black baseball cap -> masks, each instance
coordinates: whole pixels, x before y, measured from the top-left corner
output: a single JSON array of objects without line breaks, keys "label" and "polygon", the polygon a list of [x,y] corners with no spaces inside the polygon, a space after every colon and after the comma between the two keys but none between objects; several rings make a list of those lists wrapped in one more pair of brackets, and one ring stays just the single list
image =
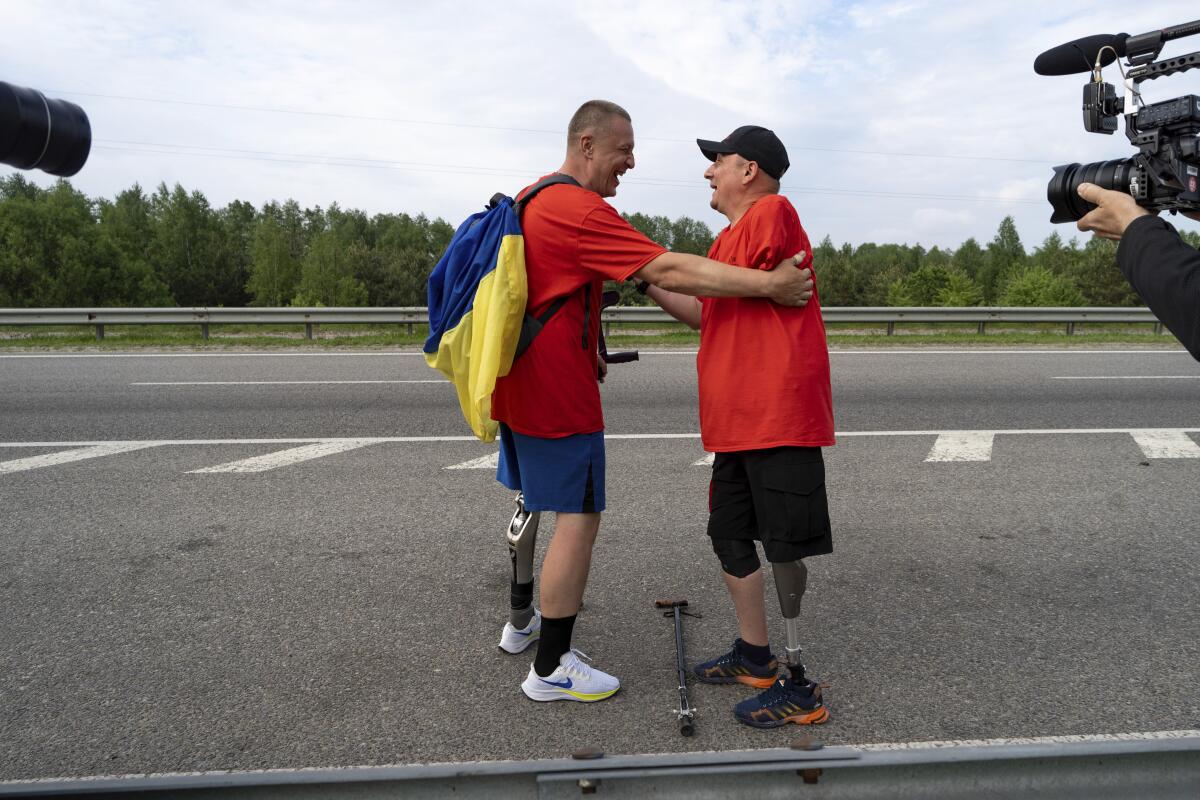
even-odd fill
[{"label": "black baseball cap", "polygon": [[760,169],[778,181],[791,165],[784,146],[774,132],[761,126],[747,125],[738,128],[721,141],[697,139],[697,143],[703,155],[711,161],[715,161],[718,155],[734,153],[750,161],[757,162]]}]

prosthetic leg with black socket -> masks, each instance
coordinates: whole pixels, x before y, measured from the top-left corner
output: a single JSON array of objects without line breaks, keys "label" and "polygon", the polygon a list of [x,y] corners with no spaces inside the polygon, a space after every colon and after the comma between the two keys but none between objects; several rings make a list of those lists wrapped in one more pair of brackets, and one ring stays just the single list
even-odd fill
[{"label": "prosthetic leg with black socket", "polygon": [[825,723],[829,718],[828,710],[822,703],[820,685],[807,678],[801,658],[799,620],[801,601],[807,585],[807,568],[801,559],[788,562],[771,562],[781,609],[786,627],[785,660],[789,675],[777,679],[771,687],[761,694],[735,706],[735,714],[740,721],[758,728],[774,728],[790,723],[806,725]]},{"label": "prosthetic leg with black socket", "polygon": [[506,537],[512,564],[512,575],[510,589],[510,620],[506,623],[499,646],[501,650],[514,654],[523,652],[539,639],[541,628],[541,616],[533,604],[533,565],[540,512],[529,512],[524,505],[523,494],[518,493],[514,501],[517,507],[506,530]]}]

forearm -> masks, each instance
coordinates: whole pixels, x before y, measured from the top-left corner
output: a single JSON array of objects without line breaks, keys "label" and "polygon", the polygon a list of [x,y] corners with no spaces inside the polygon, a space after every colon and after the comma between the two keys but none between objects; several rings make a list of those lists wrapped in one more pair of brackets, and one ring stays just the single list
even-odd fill
[{"label": "forearm", "polygon": [[670,291],[650,284],[646,294],[652,299],[665,311],[677,320],[684,323],[693,329],[699,329],[701,317],[701,305],[699,300],[694,297]]},{"label": "forearm", "polygon": [[682,295],[716,297],[769,297],[771,293],[771,282],[769,273],[762,270],[735,267],[695,255],[672,252],[667,252],[652,260],[636,273],[637,277],[663,289]]},{"label": "forearm", "polygon": [[1182,343],[1196,359],[1200,361],[1200,252],[1188,246],[1166,222],[1153,216],[1130,224],[1117,251],[1117,262],[1135,290],[1151,310]]}]

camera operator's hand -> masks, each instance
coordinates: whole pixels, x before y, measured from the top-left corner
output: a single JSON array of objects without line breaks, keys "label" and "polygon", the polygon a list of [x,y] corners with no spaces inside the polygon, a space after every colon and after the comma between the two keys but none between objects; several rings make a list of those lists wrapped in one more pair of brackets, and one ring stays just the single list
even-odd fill
[{"label": "camera operator's hand", "polygon": [[1119,240],[1130,223],[1138,217],[1149,215],[1150,212],[1138,205],[1131,195],[1121,192],[1103,189],[1093,184],[1083,182],[1078,189],[1078,194],[1085,200],[1098,206],[1079,220],[1076,225],[1080,231],[1092,231],[1097,235],[1110,240]]}]

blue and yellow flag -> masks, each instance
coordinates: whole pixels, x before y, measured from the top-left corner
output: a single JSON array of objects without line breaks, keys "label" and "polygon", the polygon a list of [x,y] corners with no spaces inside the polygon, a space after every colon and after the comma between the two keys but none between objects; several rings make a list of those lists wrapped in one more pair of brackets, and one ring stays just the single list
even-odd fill
[{"label": "blue and yellow flag", "polygon": [[455,386],[461,410],[476,436],[485,443],[495,441],[499,426],[491,417],[491,398],[498,377],[506,375],[511,368],[525,314],[527,291],[522,232],[512,199],[502,196],[494,206],[469,218],[458,229],[430,276],[427,287],[430,334],[423,348],[427,363],[447,377]]}]

